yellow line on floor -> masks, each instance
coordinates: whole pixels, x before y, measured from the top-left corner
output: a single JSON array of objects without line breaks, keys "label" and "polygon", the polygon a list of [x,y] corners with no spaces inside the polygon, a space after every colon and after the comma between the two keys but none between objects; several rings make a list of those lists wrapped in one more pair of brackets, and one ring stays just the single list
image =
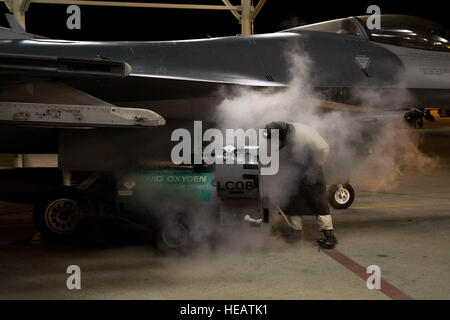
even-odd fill
[{"label": "yellow line on floor", "polygon": [[350,208],[353,209],[364,209],[383,208],[392,208],[413,207],[420,207],[435,206],[439,206],[450,205],[450,202],[426,202],[424,203],[413,203],[397,204],[383,205],[363,206],[355,206]]}]

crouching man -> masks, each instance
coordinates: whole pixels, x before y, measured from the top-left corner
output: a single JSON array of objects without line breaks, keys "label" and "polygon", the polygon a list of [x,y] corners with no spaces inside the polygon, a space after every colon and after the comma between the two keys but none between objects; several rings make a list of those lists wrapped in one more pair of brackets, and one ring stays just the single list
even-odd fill
[{"label": "crouching man", "polygon": [[286,218],[291,229],[287,239],[291,243],[301,238],[302,230],[302,224],[301,215],[315,215],[320,229],[325,237],[317,241],[322,248],[333,249],[337,243],[329,208],[325,181],[322,167],[328,157],[329,147],[327,143],[313,128],[299,123],[277,122],[272,122],[265,127],[265,134],[267,139],[271,139],[271,130],[275,129],[279,131],[280,159],[280,183],[286,186],[285,196],[280,199],[280,211]]}]

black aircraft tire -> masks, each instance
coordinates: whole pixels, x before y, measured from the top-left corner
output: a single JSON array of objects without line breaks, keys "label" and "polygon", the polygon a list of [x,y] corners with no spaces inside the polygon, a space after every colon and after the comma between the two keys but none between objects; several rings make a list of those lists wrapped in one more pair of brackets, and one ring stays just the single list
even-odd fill
[{"label": "black aircraft tire", "polygon": [[183,214],[168,214],[168,215],[164,222],[160,226],[160,228],[157,233],[156,245],[159,252],[164,255],[172,255],[170,254],[182,255],[188,252],[193,245],[193,240],[190,234],[190,229],[188,224],[186,220],[182,218]]},{"label": "black aircraft tire", "polygon": [[44,241],[49,242],[59,242],[68,240],[73,238],[80,232],[82,219],[92,211],[92,206],[90,201],[86,195],[81,191],[75,188],[69,187],[63,187],[52,195],[44,199],[34,207],[33,216],[34,223]]},{"label": "black aircraft tire", "polygon": [[335,184],[330,186],[328,191],[329,199],[329,203],[333,208],[338,209],[345,209],[349,208],[352,204],[354,200],[355,196],[355,193],[353,187],[349,184],[342,184],[343,192],[344,193],[340,193],[338,185]]}]

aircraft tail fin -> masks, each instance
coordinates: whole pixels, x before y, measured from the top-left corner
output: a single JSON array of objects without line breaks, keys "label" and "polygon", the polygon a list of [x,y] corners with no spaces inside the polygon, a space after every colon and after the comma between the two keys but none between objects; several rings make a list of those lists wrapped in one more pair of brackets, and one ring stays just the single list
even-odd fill
[{"label": "aircraft tail fin", "polygon": [[26,32],[16,19],[12,14],[6,13],[5,16],[7,20],[10,27],[11,28],[8,28],[0,27],[0,39],[26,39],[41,38],[45,38],[40,36],[32,34]]},{"label": "aircraft tail fin", "polygon": [[5,16],[9,24],[11,29],[10,30],[17,33],[27,33],[12,14],[6,13]]}]

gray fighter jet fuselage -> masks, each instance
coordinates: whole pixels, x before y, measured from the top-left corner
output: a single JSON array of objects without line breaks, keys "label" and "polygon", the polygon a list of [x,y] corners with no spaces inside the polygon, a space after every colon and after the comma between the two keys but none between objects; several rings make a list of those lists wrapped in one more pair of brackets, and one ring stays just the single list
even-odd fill
[{"label": "gray fighter jet fuselage", "polygon": [[[182,41],[148,42],[101,42],[67,41],[44,39],[22,39],[0,40],[0,60],[9,57],[18,59],[0,64],[0,76],[8,85],[14,77],[20,81],[26,78],[35,83],[40,79],[62,82],[110,103],[138,107],[158,106],[158,111],[165,115],[163,108],[177,101],[214,96],[218,88],[233,86],[268,87],[288,87],[292,78],[298,76],[306,78],[312,87],[332,93],[352,88],[367,88],[411,91],[419,104],[446,106],[449,102],[450,74],[450,50],[426,50],[415,47],[390,44],[372,41],[364,29],[360,19],[351,18],[356,27],[361,28],[357,33],[345,32],[336,33],[319,31],[314,28],[302,27],[271,34]],[[89,77],[89,67],[83,75],[83,66],[69,70],[49,69],[39,58],[52,60],[57,59],[67,59],[115,61],[126,64],[129,69],[117,76],[99,76]],[[294,75],[296,59],[310,59],[309,75]],[[28,59],[37,59],[35,63],[30,63]]]},{"label": "gray fighter jet fuselage", "polygon": [[[404,16],[382,16],[382,30],[368,30],[364,22],[367,17],[350,18],[309,25],[269,34],[194,40],[154,42],[112,42],[72,41],[45,39],[24,33],[1,30],[0,51],[0,101],[44,105],[49,104],[111,106],[151,109],[166,119],[170,125],[176,120],[207,120],[214,114],[214,107],[235,87],[283,89],[291,84],[293,78],[300,77],[321,93],[324,99],[354,105],[361,103],[353,94],[355,89],[388,91],[394,95],[401,91],[408,91],[413,99],[408,99],[408,105],[375,105],[380,108],[408,108],[420,106],[450,107],[450,47],[447,30],[426,20]],[[2,127],[2,138],[0,152],[39,152],[40,146],[48,152],[56,148],[46,146],[48,141],[54,144],[54,129],[48,123],[46,128],[25,128],[20,132],[13,119]],[[308,65],[308,69],[295,67],[299,64]],[[39,142],[33,141],[33,137],[38,137]],[[19,140],[11,139],[15,135]]]}]

